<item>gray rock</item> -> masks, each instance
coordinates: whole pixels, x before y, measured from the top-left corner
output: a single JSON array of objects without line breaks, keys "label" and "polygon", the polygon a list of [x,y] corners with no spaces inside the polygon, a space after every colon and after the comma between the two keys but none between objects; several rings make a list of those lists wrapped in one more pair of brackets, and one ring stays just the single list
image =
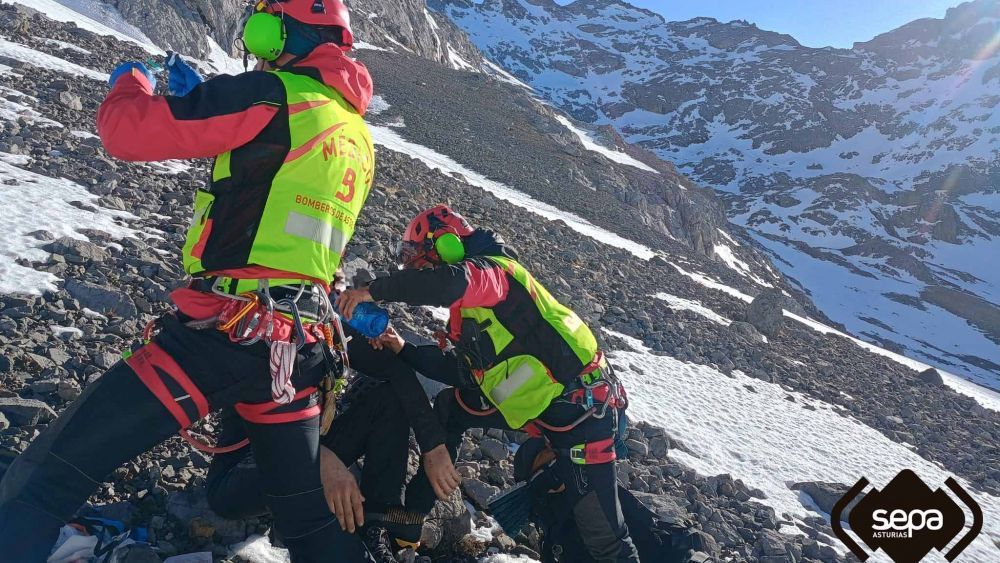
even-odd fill
[{"label": "gray rock", "polygon": [[649,439],[649,453],[654,457],[660,459],[664,459],[667,457],[669,449],[669,439],[661,435],[659,436],[654,436]]},{"label": "gray rock", "polygon": [[[851,487],[844,484],[832,482],[821,482],[811,481],[809,482],[800,482],[792,484],[790,488],[808,496],[823,512],[829,515],[832,514],[833,507],[847,492]],[[852,501],[842,513],[840,519],[847,523],[851,510],[864,498],[865,494],[859,494],[857,498]]]},{"label": "gray rock", "polygon": [[64,379],[59,381],[58,386],[56,391],[59,397],[65,401],[72,401],[79,397],[82,392],[80,384],[75,379]]},{"label": "gray rock", "polygon": [[753,299],[746,314],[746,321],[752,325],[761,333],[770,337],[775,337],[781,330],[784,324],[783,305],[786,299],[779,289],[772,288],[764,291]]},{"label": "gray rock", "polygon": [[34,426],[41,422],[48,422],[54,419],[56,415],[52,408],[42,401],[31,399],[24,399],[16,397],[8,397],[4,398],[0,398],[0,412],[6,415],[12,425],[17,426]]},{"label": "gray rock", "polygon": [[498,439],[490,437],[483,439],[480,445],[480,448],[484,456],[495,461],[506,459],[510,452],[506,445]]},{"label": "gray rock", "polygon": [[631,455],[642,457],[646,456],[649,452],[649,446],[645,443],[639,440],[630,437],[626,442],[626,444]]},{"label": "gray rock", "polygon": [[43,250],[65,256],[76,257],[97,262],[103,262],[107,260],[109,256],[107,252],[99,246],[91,242],[68,237],[60,237],[60,238],[43,246]]},{"label": "gray rock", "polygon": [[129,296],[119,291],[88,282],[69,279],[66,282],[66,289],[73,298],[80,302],[82,306],[100,312],[110,312],[118,316],[128,318],[136,317],[138,313],[135,303]]},{"label": "gray rock", "polygon": [[58,99],[60,104],[72,110],[81,111],[83,107],[80,97],[68,91],[59,92]]},{"label": "gray rock", "polygon": [[727,328],[728,332],[748,342],[757,343],[764,342],[762,336],[755,327],[755,326],[747,322],[741,321],[733,321]]},{"label": "gray rock", "polygon": [[42,395],[56,392],[61,381],[57,379],[44,379],[42,380],[34,381],[29,386],[33,392]]},{"label": "gray rock", "polygon": [[0,411],[0,432],[7,430],[11,426],[10,422],[4,414]]},{"label": "gray rock", "polygon": [[500,492],[499,488],[482,482],[477,479],[463,480],[461,485],[464,492],[473,502],[478,508],[483,509],[488,508],[488,502],[490,498]]},{"label": "gray rock", "polygon": [[773,530],[763,530],[754,547],[754,554],[759,557],[778,557],[788,555],[789,549],[785,546],[790,543],[790,539]]},{"label": "gray rock", "polygon": [[935,368],[928,368],[918,374],[918,380],[926,384],[934,386],[939,386],[943,385],[943,379],[940,373]]}]

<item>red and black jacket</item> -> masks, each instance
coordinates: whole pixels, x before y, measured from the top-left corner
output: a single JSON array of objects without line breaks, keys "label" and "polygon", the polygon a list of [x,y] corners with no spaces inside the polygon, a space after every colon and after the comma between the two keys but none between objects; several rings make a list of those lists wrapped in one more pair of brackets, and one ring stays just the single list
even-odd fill
[{"label": "red and black jacket", "polygon": [[[232,151],[232,181],[238,185],[241,180],[256,182],[270,181],[290,147],[285,90],[281,80],[269,72],[253,71],[234,76],[220,75],[204,82],[182,97],[154,95],[150,84],[141,73],[134,71],[119,78],[98,110],[97,130],[108,153],[118,159],[134,161],[205,158]],[[365,65],[348,57],[335,44],[323,44],[303,59],[281,70],[304,74],[338,90],[359,113],[364,116],[373,94],[372,80]]]}]

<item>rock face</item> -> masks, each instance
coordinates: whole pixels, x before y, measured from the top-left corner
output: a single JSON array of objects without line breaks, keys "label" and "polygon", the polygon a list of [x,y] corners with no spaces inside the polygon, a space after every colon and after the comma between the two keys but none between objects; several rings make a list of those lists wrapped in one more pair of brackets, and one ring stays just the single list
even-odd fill
[{"label": "rock face", "polygon": [[429,5],[452,18],[487,56],[581,121],[613,126],[624,138],[658,154],[694,180],[723,191],[730,218],[777,257],[776,266],[811,293],[820,309],[864,339],[904,351],[974,380],[1000,389],[1000,271],[991,260],[1000,250],[1000,208],[996,195],[1000,180],[1000,52],[991,47],[1000,16],[1000,0],[976,0],[948,10],[944,19],[921,19],[847,49],[805,47],[789,36],[763,30],[745,21],[720,22],[706,17],[676,23],[625,2],[582,1],[561,3],[526,0],[431,0]]},{"label": "rock face", "polygon": [[210,49],[208,41],[209,36],[227,51],[231,49],[238,32],[237,28],[244,13],[244,3],[239,0],[106,0],[115,7],[124,19],[138,28],[159,46],[198,58],[205,58]]},{"label": "rock face", "polygon": [[[381,48],[400,49],[453,68],[473,70],[482,66],[482,56],[462,31],[446,17],[427,10],[423,0],[359,0],[349,3],[355,39]],[[139,29],[157,45],[198,58],[205,58],[211,48],[208,42],[209,37],[226,52],[235,53],[234,42],[242,31],[239,27],[245,12],[244,0],[104,0],[115,7],[124,19]]]}]

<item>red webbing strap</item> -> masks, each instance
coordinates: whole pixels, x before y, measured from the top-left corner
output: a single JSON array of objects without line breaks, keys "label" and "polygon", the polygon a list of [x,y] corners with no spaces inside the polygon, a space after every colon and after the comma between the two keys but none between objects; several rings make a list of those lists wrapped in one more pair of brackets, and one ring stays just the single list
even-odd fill
[{"label": "red webbing strap", "polygon": [[[322,409],[318,403],[299,410],[288,412],[271,414],[274,410],[284,405],[273,402],[251,404],[247,403],[236,403],[235,408],[239,415],[246,421],[259,424],[277,424],[300,421],[321,415]],[[310,387],[296,393],[292,402],[308,397],[313,393],[317,391],[317,387]]]},{"label": "red webbing strap", "polygon": [[[193,422],[178,402],[189,397],[196,406],[199,419],[205,417],[209,412],[208,401],[178,364],[161,348],[154,342],[150,342],[132,354],[126,361],[140,379],[172,415],[179,424],[181,429],[189,427]],[[156,367],[177,383],[185,392],[188,396],[174,397],[163,381]]]},{"label": "red webbing strap", "polygon": [[600,369],[601,365],[604,361],[604,355],[603,351],[599,350],[595,355],[593,360],[582,369],[580,376],[588,375]]},{"label": "red webbing strap", "polygon": [[584,450],[584,460],[586,464],[597,464],[608,463],[616,460],[616,451],[613,437],[601,440],[586,443]]},{"label": "red webbing strap", "polygon": [[488,416],[497,412],[497,408],[495,407],[485,410],[474,409],[465,404],[460,395],[459,389],[455,387],[454,391],[455,401],[469,414],[475,416]]},{"label": "red webbing strap", "polygon": [[228,446],[212,446],[200,441],[189,434],[186,430],[182,429],[178,434],[183,439],[195,448],[206,453],[215,454],[221,454],[230,453],[239,450],[249,444],[249,439],[245,438],[240,441]]}]

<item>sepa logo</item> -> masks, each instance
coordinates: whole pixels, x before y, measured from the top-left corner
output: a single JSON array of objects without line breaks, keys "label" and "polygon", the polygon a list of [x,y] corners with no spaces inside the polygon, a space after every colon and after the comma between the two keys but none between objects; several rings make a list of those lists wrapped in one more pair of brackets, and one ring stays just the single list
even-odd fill
[{"label": "sepa logo", "polygon": [[[848,521],[852,530],[873,552],[881,549],[896,563],[918,563],[933,549],[942,551],[964,531],[966,518],[962,508],[946,493],[940,489],[932,491],[912,470],[902,470],[882,491],[872,488],[850,511]],[[944,554],[947,560],[952,561],[977,537],[983,526],[983,515],[980,507],[953,478],[948,478],[945,483],[948,488],[971,512],[973,519],[970,529]],[[843,528],[840,521],[841,515],[870,483],[863,477],[833,507],[831,518],[834,532],[861,561],[866,561],[870,556]]]}]

